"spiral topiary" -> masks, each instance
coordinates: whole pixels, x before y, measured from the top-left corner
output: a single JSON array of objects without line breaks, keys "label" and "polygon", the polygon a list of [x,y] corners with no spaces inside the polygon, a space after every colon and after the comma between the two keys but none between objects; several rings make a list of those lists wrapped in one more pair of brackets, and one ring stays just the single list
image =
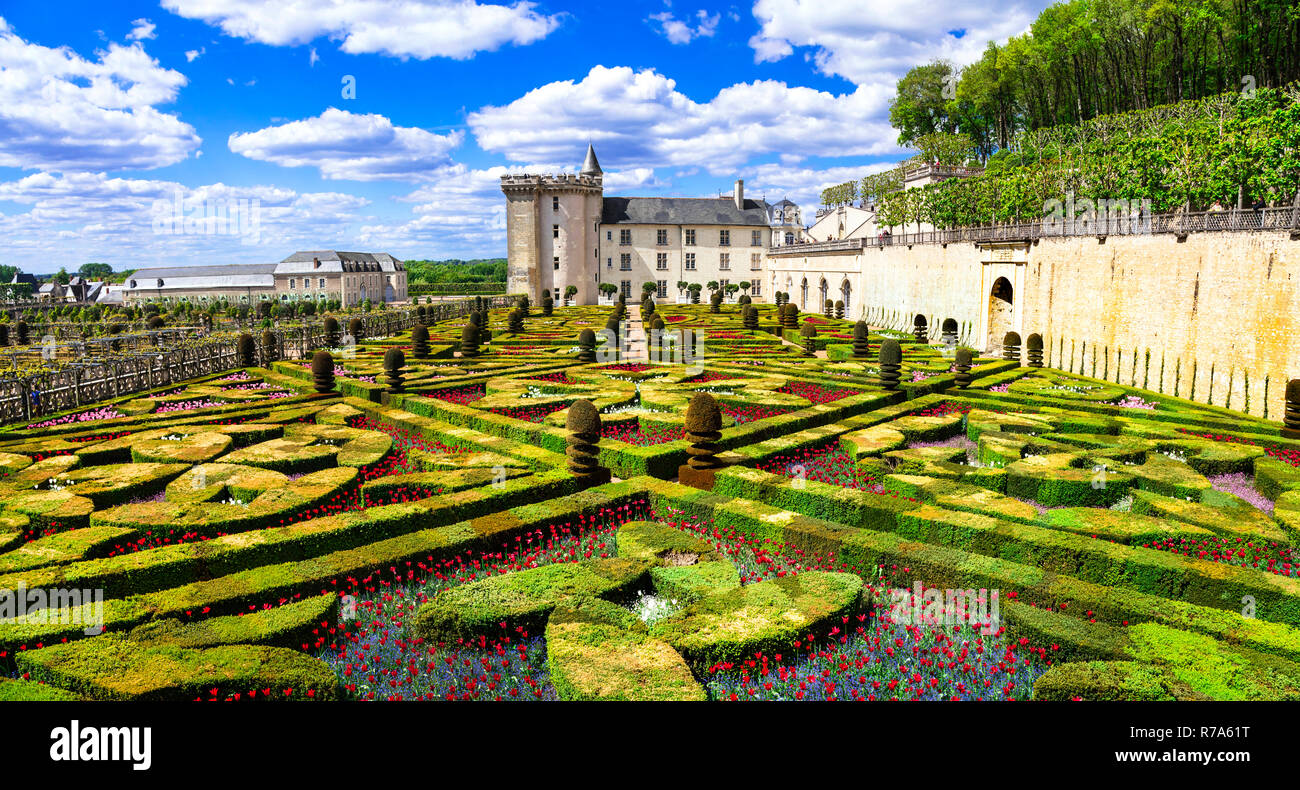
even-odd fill
[{"label": "spiral topiary", "polygon": [[898,340],[891,338],[886,338],[881,342],[879,356],[880,378],[885,389],[893,391],[899,389],[900,374],[902,355],[901,347]]},{"label": "spiral topiary", "polygon": [[546,291],[543,297],[542,304],[543,315],[548,317],[553,314],[554,304],[554,300],[550,291]]},{"label": "spiral topiary", "polygon": [[869,328],[865,321],[859,321],[855,323],[853,331],[853,357],[862,359],[870,356],[869,340]]},{"label": "spiral topiary", "polygon": [[323,328],[325,335],[325,346],[332,348],[337,348],[340,344],[341,340],[339,323],[333,315],[324,317]]},{"label": "spiral topiary", "polygon": [[1281,434],[1288,438],[1300,438],[1300,379],[1291,379],[1287,384],[1285,391],[1284,427]]},{"label": "spiral topiary", "polygon": [[335,385],[335,377],[334,373],[335,365],[334,359],[330,353],[322,350],[315,352],[312,359],[311,367],[314,389],[319,394],[329,394],[333,392]]},{"label": "spiral topiary", "polygon": [[412,356],[416,359],[426,359],[429,355],[429,332],[427,327],[422,323],[418,323],[412,330]]},{"label": "spiral topiary", "polygon": [[744,329],[750,331],[757,331],[759,327],[758,310],[750,304],[745,304],[744,311],[742,320]]},{"label": "spiral topiary", "polygon": [[518,334],[524,332],[524,312],[521,308],[517,307],[508,314],[508,322],[507,329],[510,334]]},{"label": "spiral topiary", "polygon": [[1032,333],[1026,339],[1026,349],[1028,361],[1028,366],[1032,368],[1039,368],[1043,367],[1043,341],[1041,335],[1037,333]]},{"label": "spiral topiary", "polygon": [[843,319],[845,314],[845,306],[843,300],[837,300],[835,303],[835,317],[838,319]]},{"label": "spiral topiary", "polygon": [[524,316],[527,316],[531,307],[531,304],[528,296],[524,295],[519,298],[516,304],[517,309],[521,310]]},{"label": "spiral topiary", "polygon": [[257,364],[256,353],[256,349],[253,337],[246,333],[241,333],[238,338],[237,345],[239,364],[243,367],[252,367]]},{"label": "spiral topiary", "polygon": [[799,308],[796,306],[787,302],[782,309],[782,315],[781,322],[784,329],[798,330],[799,324]]},{"label": "spiral topiary", "polygon": [[1017,332],[1012,331],[1005,334],[1003,340],[1003,356],[1004,360],[1016,362],[1018,366],[1021,360],[1020,349],[1021,339]]},{"label": "spiral topiary", "polygon": [[800,330],[800,334],[803,344],[803,356],[808,357],[815,357],[817,329],[812,323],[804,323]]},{"label": "spiral topiary", "polygon": [[568,407],[566,419],[566,430],[570,433],[566,438],[567,467],[575,477],[586,482],[595,482],[609,479],[609,471],[600,467],[598,457],[602,426],[600,415],[594,405],[588,399],[578,399]]},{"label": "spiral topiary", "polygon": [[476,358],[479,354],[479,332],[477,327],[473,323],[468,323],[462,329],[460,345],[459,350],[462,358]]},{"label": "spiral topiary", "polygon": [[941,338],[944,344],[950,346],[955,345],[957,341],[958,325],[957,321],[952,318],[947,318],[942,322],[941,329]]},{"label": "spiral topiary", "polygon": [[834,302],[830,299],[826,299],[824,305],[824,313],[825,317],[830,318],[834,316]]},{"label": "spiral topiary", "polygon": [[955,357],[955,382],[960,389],[967,389],[973,381],[970,371],[972,364],[972,354],[970,349],[965,347],[961,347],[957,349]]},{"label": "spiral topiary", "polygon": [[595,348],[596,342],[596,334],[590,329],[583,329],[580,333],[578,339],[578,345],[579,349],[577,357],[579,362],[588,363],[594,363],[596,360]]},{"label": "spiral topiary", "polygon": [[918,314],[914,320],[913,334],[918,343],[928,343],[928,323],[925,317]]},{"label": "spiral topiary", "polygon": [[271,330],[264,330],[261,336],[262,353],[267,364],[276,360],[277,356],[278,341],[276,336]]},{"label": "spiral topiary", "polygon": [[405,365],[405,357],[403,352],[400,348],[392,347],[385,352],[383,360],[383,366],[385,373],[385,381],[388,393],[399,393],[403,391],[404,379],[402,375],[402,371]]},{"label": "spiral topiary", "polygon": [[718,402],[712,394],[705,392],[696,392],[688,403],[685,415],[685,437],[689,444],[687,451],[689,457],[687,463],[678,468],[679,483],[705,489],[711,489],[714,483],[716,470],[724,465],[717,456],[720,448],[718,442],[721,437],[722,415]]},{"label": "spiral topiary", "polygon": [[716,314],[721,312],[720,308],[722,303],[723,295],[720,290],[714,292],[710,298],[710,313]]},{"label": "spiral topiary", "polygon": [[491,341],[492,334],[490,328],[490,315],[488,309],[485,308],[477,312],[476,326],[478,327],[478,340],[480,345],[486,344]]}]

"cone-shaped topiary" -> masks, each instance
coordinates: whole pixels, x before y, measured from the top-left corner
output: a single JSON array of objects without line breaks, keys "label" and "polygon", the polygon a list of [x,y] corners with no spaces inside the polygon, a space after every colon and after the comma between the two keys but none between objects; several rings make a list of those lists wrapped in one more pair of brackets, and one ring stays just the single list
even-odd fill
[{"label": "cone-shaped topiary", "polygon": [[759,327],[758,313],[757,309],[750,304],[744,305],[743,324],[744,329],[751,331],[757,331]]},{"label": "cone-shaped topiary", "polygon": [[837,300],[835,303],[835,317],[838,319],[843,319],[845,314],[845,306],[843,300]]},{"label": "cone-shaped topiary", "polygon": [[15,324],[16,341],[17,345],[24,346],[28,344],[29,338],[29,332],[28,325],[25,320],[20,320]]},{"label": "cone-shaped topiary", "polygon": [[800,330],[800,334],[803,342],[803,356],[808,357],[815,357],[817,329],[812,323],[804,323]]},{"label": "cone-shaped topiary", "polygon": [[542,303],[543,315],[546,316],[550,316],[553,314],[554,304],[554,300],[550,291],[546,291],[543,297]]},{"label": "cone-shaped topiary", "polygon": [[917,315],[914,319],[914,323],[913,334],[918,342],[924,344],[928,342],[928,323],[925,317],[921,315]]},{"label": "cone-shaped topiary", "polygon": [[898,340],[891,338],[886,338],[881,341],[879,356],[880,377],[883,387],[887,390],[897,390],[899,386],[902,351]]},{"label": "cone-shaped topiary", "polygon": [[1003,359],[1009,361],[1013,361],[1019,364],[1021,360],[1020,347],[1021,339],[1017,332],[1008,332],[1004,335],[1003,342]]},{"label": "cone-shaped topiary", "polygon": [[598,457],[602,426],[600,415],[590,400],[580,399],[569,405],[566,418],[566,428],[569,434],[566,438],[567,467],[572,474],[581,480],[588,481],[609,480],[609,471],[600,467]]},{"label": "cone-shaped topiary", "polygon": [[824,305],[824,315],[829,318],[834,316],[834,302],[830,299],[826,299]]},{"label": "cone-shaped topiary", "polygon": [[399,393],[403,391],[404,378],[402,374],[405,363],[405,357],[403,351],[399,348],[394,347],[387,350],[384,355],[383,364],[385,375],[385,381],[388,393]]},{"label": "cone-shaped topiary", "polygon": [[957,341],[958,324],[956,320],[952,318],[947,318],[942,322],[941,329],[941,338],[945,345],[955,345]]},{"label": "cone-shaped topiary", "polygon": [[578,339],[578,345],[579,349],[577,357],[578,361],[585,363],[592,363],[596,361],[595,349],[596,341],[596,334],[590,329],[583,329],[580,333]]},{"label": "cone-shaped topiary", "polygon": [[620,349],[620,323],[619,319],[615,317],[611,317],[606,323],[605,328],[605,333],[608,340],[608,348],[614,350],[616,360]]},{"label": "cone-shaped topiary", "polygon": [[480,346],[487,343],[491,340],[490,321],[490,314],[487,307],[473,314],[476,315],[475,324],[478,329],[478,339]]},{"label": "cone-shaped topiary", "polygon": [[973,379],[970,373],[972,362],[972,354],[970,349],[965,347],[960,347],[956,350],[955,361],[955,382],[960,389],[967,389],[971,384]]},{"label": "cone-shaped topiary", "polygon": [[238,338],[237,344],[239,363],[241,367],[252,367],[257,364],[255,343],[252,336],[246,333],[241,333]]},{"label": "cone-shaped topiary", "polygon": [[722,303],[723,296],[721,291],[715,291],[710,298],[710,313],[716,314],[721,312],[720,308]]},{"label": "cone-shaped topiary", "polygon": [[657,311],[657,307],[653,299],[648,297],[642,304],[641,310],[643,322],[651,320]]},{"label": "cone-shaped topiary", "polygon": [[517,307],[508,314],[508,332],[511,334],[518,334],[524,332],[524,313],[522,309]]},{"label": "cone-shaped topiary", "polygon": [[531,304],[528,296],[524,295],[519,298],[516,305],[517,309],[522,310],[523,316],[527,316],[531,307]]},{"label": "cone-shaped topiary", "polygon": [[278,340],[275,334],[269,330],[265,330],[262,334],[261,339],[262,351],[265,361],[268,365],[277,359]]},{"label": "cone-shaped topiary", "polygon": [[417,305],[416,310],[416,314],[418,322],[422,323],[427,319],[426,311],[426,307],[422,305]]},{"label": "cone-shaped topiary", "polygon": [[785,329],[797,330],[799,327],[799,311],[797,306],[787,303],[783,308],[781,325]]},{"label": "cone-shaped topiary", "polygon": [[1043,341],[1041,335],[1037,333],[1032,333],[1026,339],[1026,350],[1028,361],[1028,366],[1032,368],[1039,368],[1043,367]]},{"label": "cone-shaped topiary", "polygon": [[471,323],[465,325],[462,329],[460,348],[461,357],[466,358],[473,358],[479,356],[479,333],[478,328]]},{"label": "cone-shaped topiary", "polygon": [[339,323],[334,316],[326,316],[323,323],[323,327],[325,335],[325,346],[332,348],[337,348],[340,344],[341,340]]},{"label": "cone-shaped topiary", "polygon": [[348,332],[352,337],[354,343],[360,343],[364,335],[364,326],[361,318],[353,317],[348,324]]},{"label": "cone-shaped topiary", "polygon": [[869,328],[865,321],[859,321],[855,323],[853,331],[853,357],[862,359],[868,358],[870,354],[869,343]]},{"label": "cone-shaped topiary", "polygon": [[416,359],[424,359],[428,357],[429,353],[429,332],[427,327],[422,323],[418,323],[412,330],[412,356]]},{"label": "cone-shaped topiary", "polygon": [[335,362],[331,354],[323,350],[315,352],[312,359],[311,366],[314,389],[318,394],[328,394],[333,392],[335,385]]}]

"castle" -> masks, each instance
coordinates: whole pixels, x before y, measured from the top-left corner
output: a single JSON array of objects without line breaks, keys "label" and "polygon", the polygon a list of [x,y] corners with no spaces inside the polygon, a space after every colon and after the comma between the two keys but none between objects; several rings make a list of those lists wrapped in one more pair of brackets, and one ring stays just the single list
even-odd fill
[{"label": "castle", "polygon": [[719,198],[606,197],[603,193],[603,172],[590,144],[582,168],[578,174],[542,175],[519,174],[502,176],[500,185],[507,199],[508,292],[526,294],[536,301],[548,290],[557,302],[570,297],[573,304],[597,304],[603,284],[612,284],[628,299],[640,296],[643,282],[656,283],[656,300],[684,301],[690,296],[679,290],[678,283],[707,283],[715,280],[724,291],[728,284],[750,283],[749,294],[759,300],[763,297],[762,270],[767,248],[774,243],[793,242],[802,231],[796,206],[788,201],[774,205],[745,198],[743,180],[736,181],[733,195]]}]

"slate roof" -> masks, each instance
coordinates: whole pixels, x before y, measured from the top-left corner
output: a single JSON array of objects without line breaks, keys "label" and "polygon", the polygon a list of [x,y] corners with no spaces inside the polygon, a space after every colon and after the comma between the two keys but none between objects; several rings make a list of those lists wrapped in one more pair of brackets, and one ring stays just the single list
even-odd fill
[{"label": "slate roof", "polygon": [[[403,269],[401,261],[386,253],[372,253],[328,250],[298,251],[281,261],[277,272],[283,274],[291,273],[336,272],[343,271],[343,263],[364,264],[359,271],[398,271]],[[314,259],[319,259],[320,268],[314,267]]]},{"label": "slate roof", "polygon": [[605,197],[603,201],[602,224],[716,225],[736,225],[762,227],[768,227],[768,204],[764,201],[744,200],[744,211],[737,208],[732,197],[710,198]]},{"label": "slate roof", "polygon": [[140,269],[129,275],[122,287],[126,290],[136,290],[159,291],[158,280],[163,280],[162,290],[244,287],[273,287],[277,264],[236,264]]}]

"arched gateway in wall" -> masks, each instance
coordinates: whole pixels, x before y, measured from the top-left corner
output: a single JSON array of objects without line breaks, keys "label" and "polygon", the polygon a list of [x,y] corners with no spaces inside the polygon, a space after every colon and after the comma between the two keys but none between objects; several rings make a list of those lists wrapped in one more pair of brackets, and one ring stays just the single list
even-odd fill
[{"label": "arched gateway in wall", "polygon": [[988,333],[987,346],[990,351],[998,351],[1007,332],[1015,330],[1013,285],[1004,277],[998,277],[994,282],[988,298]]}]

